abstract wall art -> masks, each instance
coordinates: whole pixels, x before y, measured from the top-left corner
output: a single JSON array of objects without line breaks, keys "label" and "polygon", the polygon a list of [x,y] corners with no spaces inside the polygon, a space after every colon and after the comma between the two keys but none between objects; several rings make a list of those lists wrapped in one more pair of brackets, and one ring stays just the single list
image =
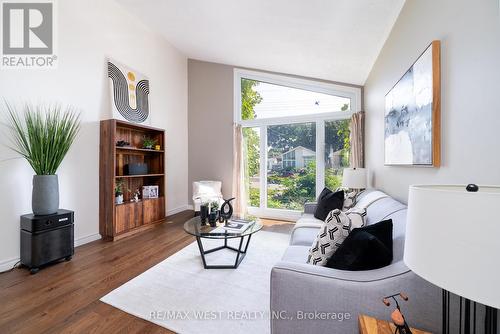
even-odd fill
[{"label": "abstract wall art", "polygon": [[427,166],[440,167],[440,128],[441,124],[440,115],[440,41],[433,41],[411,67],[386,95],[385,102],[385,133],[384,137],[385,143],[385,165]]},{"label": "abstract wall art", "polygon": [[149,80],[145,76],[138,73],[138,72],[116,62],[110,60],[108,63],[108,76],[110,81],[111,99],[112,117],[116,119],[123,120],[135,123],[146,124],[150,124],[149,95]]}]

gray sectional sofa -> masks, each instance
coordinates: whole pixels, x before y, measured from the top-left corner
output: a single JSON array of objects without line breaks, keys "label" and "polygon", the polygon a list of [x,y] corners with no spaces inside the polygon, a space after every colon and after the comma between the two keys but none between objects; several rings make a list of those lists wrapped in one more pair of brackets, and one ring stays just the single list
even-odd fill
[{"label": "gray sectional sofa", "polygon": [[383,193],[373,190],[367,190],[359,195],[357,206],[365,206],[367,210],[367,224],[372,224],[388,218],[393,219],[393,244],[394,258],[391,265],[377,270],[350,272],[306,264],[309,249],[316,236],[322,221],[315,219],[313,214],[315,208],[313,204],[306,205],[305,212],[297,222],[290,239],[290,244],[281,261],[274,266],[271,275],[271,309],[273,316],[271,320],[271,333],[276,334],[308,333],[313,334],[327,333],[332,334],[343,334],[358,333],[358,314],[365,314],[383,319],[389,319],[393,308],[386,307],[382,302],[382,297],[403,291],[409,295],[409,301],[401,304],[403,311],[410,325],[435,333],[441,332],[441,290],[419,277],[408,269],[403,262],[403,254],[406,219],[406,206]]}]

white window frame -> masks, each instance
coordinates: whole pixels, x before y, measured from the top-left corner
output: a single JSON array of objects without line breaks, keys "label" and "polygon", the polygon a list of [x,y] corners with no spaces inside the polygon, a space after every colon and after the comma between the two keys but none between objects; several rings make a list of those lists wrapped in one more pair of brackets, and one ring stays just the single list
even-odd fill
[{"label": "white window frame", "polygon": [[[325,181],[324,141],[325,122],[338,120],[349,119],[353,113],[361,110],[361,87],[342,85],[263,72],[241,69],[234,69],[234,122],[244,127],[260,127],[260,207],[248,207],[249,213],[260,217],[291,220],[299,219],[301,212],[292,210],[267,208],[267,126],[302,123],[316,123],[316,196],[322,191]],[[241,120],[241,78],[305,90],[348,98],[351,102],[349,111],[334,111],[326,113],[320,113],[305,115],[268,118],[249,120]]]}]

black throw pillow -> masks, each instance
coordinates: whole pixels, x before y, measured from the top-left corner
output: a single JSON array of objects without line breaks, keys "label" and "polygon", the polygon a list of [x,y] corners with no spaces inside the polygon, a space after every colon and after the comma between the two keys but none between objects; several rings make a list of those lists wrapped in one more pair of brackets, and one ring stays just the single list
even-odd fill
[{"label": "black throw pillow", "polygon": [[376,269],[384,267],[390,264],[393,259],[393,240],[392,236],[393,228],[392,218],[375,224],[353,229],[349,235],[338,249],[327,262],[326,267],[343,270],[355,271]]},{"label": "black throw pillow", "polygon": [[344,190],[333,192],[329,189],[325,187],[321,193],[318,197],[316,210],[314,214],[314,217],[323,221],[325,220],[330,211],[337,209],[342,209],[344,201]]}]

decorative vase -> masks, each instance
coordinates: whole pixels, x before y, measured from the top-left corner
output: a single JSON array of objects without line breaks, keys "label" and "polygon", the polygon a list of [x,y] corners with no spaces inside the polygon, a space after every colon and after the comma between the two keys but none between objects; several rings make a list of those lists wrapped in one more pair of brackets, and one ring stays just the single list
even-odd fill
[{"label": "decorative vase", "polygon": [[206,225],[206,220],[208,216],[208,205],[201,205],[200,208],[200,213],[201,225]]},{"label": "decorative vase", "polygon": [[117,194],[119,195],[115,195],[115,204],[122,204],[123,202],[123,194]]},{"label": "decorative vase", "polygon": [[32,210],[35,215],[47,215],[57,213],[59,206],[59,198],[58,175],[34,175],[33,178],[32,203]]},{"label": "decorative vase", "polygon": [[209,215],[209,223],[211,227],[216,227],[217,223],[217,211],[211,211]]},{"label": "decorative vase", "polygon": [[231,217],[233,213],[233,207],[230,202],[235,199],[234,197],[229,199],[224,200],[224,202],[221,206],[220,211],[219,220],[221,223],[224,222],[228,223],[227,222]]}]

